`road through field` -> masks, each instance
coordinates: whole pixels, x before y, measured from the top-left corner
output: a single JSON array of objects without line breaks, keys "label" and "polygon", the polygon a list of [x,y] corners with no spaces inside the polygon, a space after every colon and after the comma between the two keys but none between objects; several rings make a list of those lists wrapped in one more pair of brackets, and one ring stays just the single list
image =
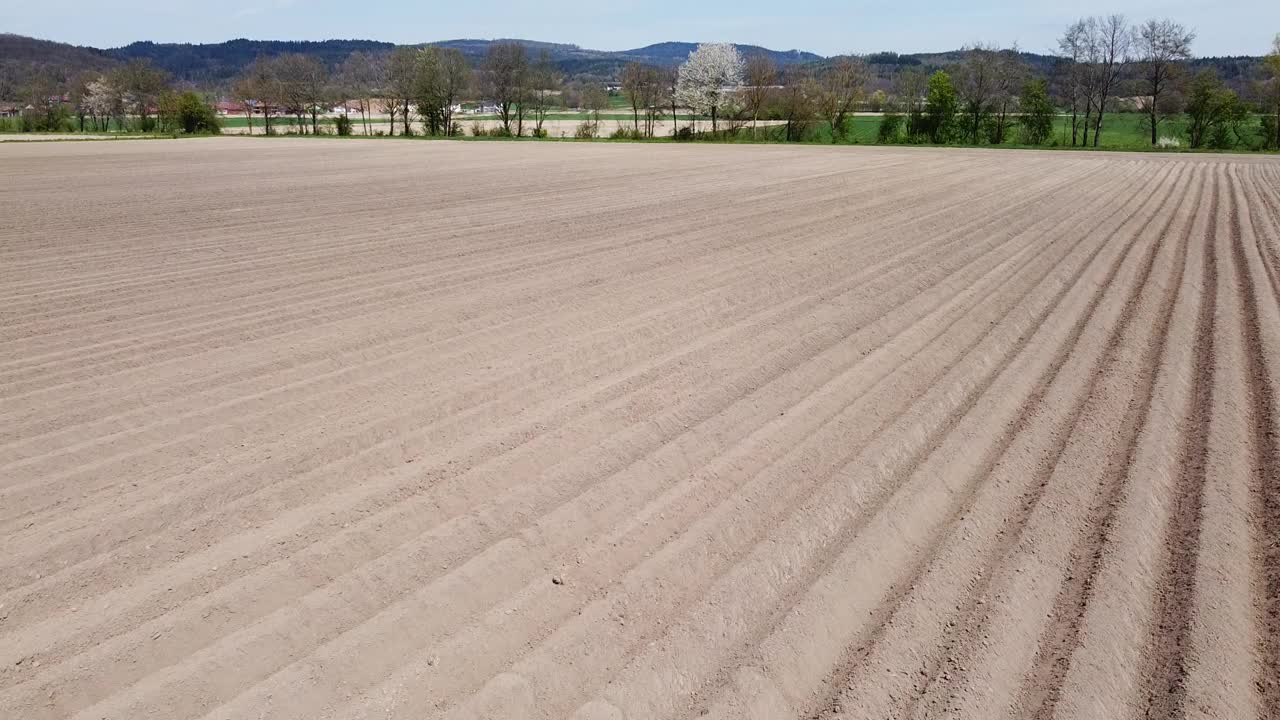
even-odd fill
[{"label": "road through field", "polygon": [[0,713],[4,718],[575,718],[1280,718],[1280,161],[1254,157],[916,149],[211,138],[187,141],[19,144],[0,147],[9,184],[0,205]]}]

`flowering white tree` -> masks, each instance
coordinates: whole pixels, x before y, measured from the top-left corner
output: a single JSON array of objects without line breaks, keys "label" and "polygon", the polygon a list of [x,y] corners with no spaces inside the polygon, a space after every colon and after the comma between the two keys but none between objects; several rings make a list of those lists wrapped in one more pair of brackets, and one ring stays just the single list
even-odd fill
[{"label": "flowering white tree", "polygon": [[118,88],[104,76],[87,84],[83,101],[84,109],[93,117],[95,128],[102,130],[108,130],[110,118],[123,116],[126,99]]},{"label": "flowering white tree", "polygon": [[679,68],[676,92],[676,96],[680,104],[689,108],[696,114],[711,115],[713,132],[717,130],[717,118],[721,109],[732,102],[736,96],[735,89],[742,84],[744,63],[736,48],[730,43],[705,43],[700,45]]}]

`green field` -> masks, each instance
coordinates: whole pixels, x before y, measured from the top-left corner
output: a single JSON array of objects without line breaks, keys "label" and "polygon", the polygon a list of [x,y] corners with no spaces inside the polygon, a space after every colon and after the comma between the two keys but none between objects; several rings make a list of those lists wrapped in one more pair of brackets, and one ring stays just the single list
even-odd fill
[{"label": "green field", "polygon": [[[1099,149],[1120,150],[1150,150],[1149,132],[1143,127],[1141,116],[1128,113],[1107,114],[1104,119],[1102,139],[1098,145]],[[854,144],[876,144],[880,122],[880,117],[860,115],[853,119],[849,139]],[[1043,147],[1070,147],[1070,117],[1058,117],[1054,135]],[[1161,136],[1175,136],[1185,141],[1185,120],[1180,117],[1163,121],[1161,127]],[[819,142],[830,142],[830,127],[825,125],[814,130],[815,140]],[[1003,145],[1018,146],[1016,128],[1010,134],[1010,140]]]},{"label": "green field", "polygon": [[[1097,147],[1104,150],[1151,151],[1149,132],[1145,129],[1143,116],[1132,113],[1112,113],[1104,118],[1102,139]],[[850,119],[848,132],[840,144],[877,144],[881,116],[857,115]],[[730,142],[780,142],[783,134],[782,126],[763,126],[754,136],[747,127],[735,135],[718,137],[715,141]],[[1037,147],[1070,149],[1070,117],[1059,116],[1056,121],[1056,130],[1047,143]],[[1179,138],[1183,143],[1183,150],[1189,149],[1186,137],[1186,119],[1181,115],[1162,121],[1159,135]],[[607,139],[617,126],[630,127],[630,115],[606,115],[601,118],[600,139]],[[832,140],[831,128],[823,123],[816,123],[809,128],[805,141],[814,144],[829,144]],[[556,112],[548,115],[547,120],[580,121],[591,119],[587,113]],[[233,116],[219,118],[224,128],[245,128],[249,123],[245,116]],[[471,122],[498,120],[495,115],[464,115],[457,121],[468,132]],[[296,118],[282,117],[273,119],[272,126],[282,132],[287,132],[296,126]],[[1017,128],[1009,133],[1010,139],[1000,147],[1019,147]],[[8,123],[0,122],[0,132],[16,132],[16,121],[9,119]],[[319,118],[319,124],[324,126],[327,134],[334,134],[332,118]],[[703,134],[710,128],[709,120],[699,117],[697,124],[698,131]],[[385,128],[389,121],[385,118],[372,118],[368,123]],[[693,118],[688,115],[679,115],[678,122],[687,123]],[[659,142],[672,140],[668,134],[651,140]],[[1258,126],[1257,117],[1249,120],[1250,129]],[[262,118],[254,118],[253,126],[262,127]],[[362,121],[358,118],[353,119],[358,126]],[[134,133],[121,133],[128,137]],[[1238,151],[1249,151],[1242,147]]]},{"label": "green field", "polygon": [[[1109,113],[1104,117],[1102,137],[1096,148],[1106,150],[1145,151],[1151,150],[1150,137],[1142,116],[1134,113]],[[849,144],[877,144],[881,118],[877,116],[859,115],[852,118],[844,143]],[[1070,117],[1058,116],[1054,134],[1045,144],[1034,147],[1055,148],[1071,148]],[[1186,130],[1187,121],[1181,115],[1161,121],[1159,136],[1177,137],[1183,144],[1182,149],[1188,149]],[[820,124],[810,130],[809,142],[831,143],[830,125]],[[1010,139],[1000,147],[1023,147],[1018,142],[1018,133],[1016,127],[1009,133]],[[1249,127],[1257,127],[1257,118],[1251,118]],[[775,135],[780,133],[780,129],[775,128],[770,131]],[[751,141],[750,133],[747,134],[743,141]],[[1093,139],[1091,134],[1089,148],[1093,147]],[[775,137],[769,137],[767,141],[776,141]],[[968,145],[957,141],[954,145]]]}]

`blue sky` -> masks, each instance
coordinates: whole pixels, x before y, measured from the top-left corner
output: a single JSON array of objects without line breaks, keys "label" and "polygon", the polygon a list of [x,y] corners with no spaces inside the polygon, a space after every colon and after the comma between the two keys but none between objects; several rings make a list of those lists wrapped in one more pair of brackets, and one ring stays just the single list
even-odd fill
[{"label": "blue sky", "polygon": [[43,0],[28,2],[6,0],[0,12],[0,31],[107,48],[142,39],[166,42],[215,42],[238,37],[281,39],[367,38],[405,43],[457,38],[513,37],[571,43],[597,49],[618,50],[669,40],[700,41],[720,40],[785,49],[798,48],[826,54],[896,50],[906,52],[951,49],[976,42],[1018,44],[1025,50],[1043,52],[1051,49],[1063,26],[1078,15],[1123,12],[1133,20],[1167,15],[1197,29],[1199,38],[1194,49],[1198,55],[1262,54],[1280,28],[1280,0],[1225,0],[1214,2],[1124,0],[1121,4],[1087,1],[1046,4],[1000,0],[886,2],[855,0],[707,0],[688,2],[605,0],[587,3],[515,0],[246,0]]}]

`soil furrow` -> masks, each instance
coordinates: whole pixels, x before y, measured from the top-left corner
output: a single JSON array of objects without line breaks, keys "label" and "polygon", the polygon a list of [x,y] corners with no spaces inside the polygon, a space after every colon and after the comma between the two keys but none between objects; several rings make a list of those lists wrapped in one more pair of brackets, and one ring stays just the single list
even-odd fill
[{"label": "soil furrow", "polygon": [[[1249,422],[1253,430],[1251,439],[1253,506],[1256,560],[1260,668],[1257,687],[1264,718],[1280,717],[1280,429],[1273,361],[1279,351],[1276,305],[1263,309],[1255,277],[1258,266],[1247,256],[1243,225],[1253,237],[1252,246],[1258,250],[1257,228],[1246,210],[1232,215],[1230,228],[1233,264],[1237,276],[1243,340],[1246,353],[1250,403]],[[1235,194],[1235,204],[1238,210],[1245,202],[1241,194]],[[1256,256],[1266,277],[1264,254]],[[1238,176],[1232,184],[1239,191]]]},{"label": "soil furrow", "polygon": [[1214,170],[1219,185],[1218,210],[1208,234],[1218,286],[1213,331],[1213,370],[1199,530],[1187,624],[1187,638],[1176,680],[1177,713],[1186,718],[1256,717],[1261,707],[1258,679],[1261,660],[1257,619],[1262,590],[1256,583],[1258,537],[1251,523],[1255,487],[1253,474],[1258,462],[1252,424],[1248,351],[1244,332],[1240,285],[1251,280],[1238,274],[1233,259],[1240,212],[1227,164],[1219,164]]},{"label": "soil furrow", "polygon": [[[1078,646],[1081,628],[1113,529],[1114,515],[1123,501],[1123,494],[1133,489],[1125,487],[1138,452],[1138,441],[1149,414],[1160,363],[1163,357],[1186,266],[1193,225],[1189,218],[1184,235],[1178,241],[1177,257],[1164,294],[1159,303],[1161,310],[1147,348],[1141,360],[1141,383],[1135,396],[1130,399],[1120,430],[1121,439],[1112,455],[1107,459],[1096,502],[1086,523],[1090,530],[1083,543],[1072,551],[1073,569],[1055,602],[1052,625],[1043,639],[1027,683],[1029,690],[1021,715],[1039,720],[1054,717],[1064,681],[1069,672],[1073,655]],[[1187,527],[1185,537],[1194,538],[1198,518],[1185,518],[1190,525],[1183,526],[1184,505],[1199,503],[1198,493],[1193,490],[1188,500],[1179,500],[1174,527]],[[1212,361],[1212,345],[1207,350],[1197,349],[1197,373],[1202,370],[1201,360]],[[1170,212],[1169,220],[1159,234],[1157,242],[1163,243],[1177,216]],[[1198,408],[1202,392],[1207,394],[1209,385],[1201,386],[1198,380],[1194,393]],[[1119,348],[1112,344],[1107,362],[1116,363]],[[1195,193],[1192,220],[1198,211],[1202,193]],[[1213,304],[1211,298],[1205,302],[1211,321]],[[1129,315],[1121,321],[1126,326],[1133,316]],[[1182,557],[1172,563],[1178,566]],[[1099,376],[1106,370],[1099,368]]]}]

